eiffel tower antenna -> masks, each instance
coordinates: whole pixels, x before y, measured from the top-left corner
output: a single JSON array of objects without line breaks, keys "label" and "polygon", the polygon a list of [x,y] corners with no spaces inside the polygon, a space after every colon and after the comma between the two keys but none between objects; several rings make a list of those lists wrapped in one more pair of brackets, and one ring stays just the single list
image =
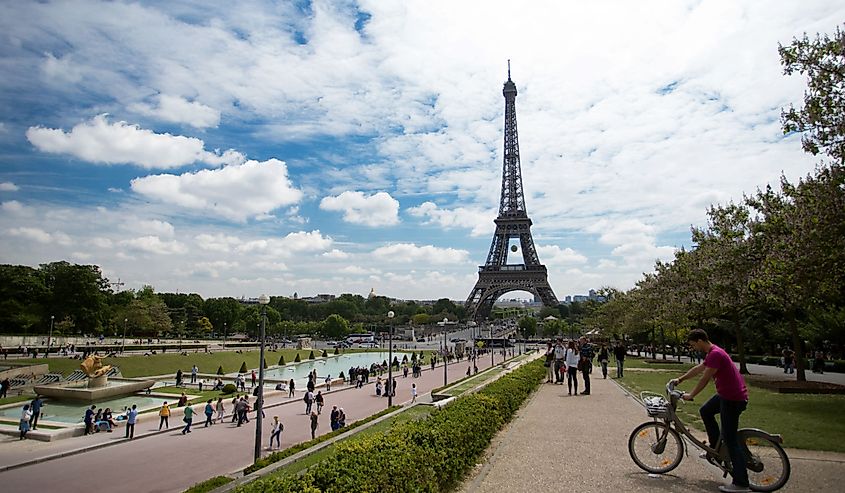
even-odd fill
[{"label": "eiffel tower antenna", "polygon": [[[546,307],[557,307],[559,303],[548,281],[547,269],[539,260],[530,230],[532,223],[526,212],[521,173],[515,105],[517,87],[510,77],[510,60],[508,60],[508,80],[504,83],[503,94],[505,102],[504,151],[501,197],[498,218],[494,221],[496,228],[485,265],[479,267],[479,277],[465,304],[468,313],[475,321],[481,321],[489,317],[495,302],[501,295],[513,291],[527,291],[533,293]],[[507,263],[509,242],[511,238],[519,239],[524,264],[511,264]]]}]

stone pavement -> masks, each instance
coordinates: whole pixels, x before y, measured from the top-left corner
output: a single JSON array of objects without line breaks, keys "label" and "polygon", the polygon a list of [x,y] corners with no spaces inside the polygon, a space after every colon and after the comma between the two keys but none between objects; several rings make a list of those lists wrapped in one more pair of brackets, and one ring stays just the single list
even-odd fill
[{"label": "stone pavement", "polygon": [[[592,387],[590,396],[568,396],[566,385],[543,384],[510,424],[500,433],[488,449],[486,457],[462,486],[461,492],[513,493],[548,491],[606,492],[611,491],[644,492],[716,492],[719,485],[727,481],[721,477],[721,471],[698,458],[698,450],[691,446],[679,467],[667,475],[652,478],[634,464],[627,451],[627,439],[635,426],[649,419],[642,406],[611,379],[603,380],[599,372],[594,371],[591,379]],[[842,479],[845,475],[845,454],[793,450],[787,450],[792,466],[792,475],[783,492],[842,491]]]},{"label": "stone pavement", "polygon": [[[161,492],[180,492],[194,484],[217,475],[224,475],[241,470],[252,462],[255,427],[254,420],[240,428],[228,423],[203,429],[204,416],[194,421],[200,423],[190,435],[181,435],[182,422],[180,414],[172,417],[170,430],[161,433],[157,431],[158,419],[147,420],[136,426],[136,440],[123,440],[124,427],[120,427],[113,433],[99,433],[93,436],[69,438],[60,442],[41,442],[6,439],[0,441],[0,465],[8,465],[52,455],[59,451],[89,446],[94,443],[108,444],[103,448],[0,472],[0,484],[4,493],[33,491],[89,492],[98,485],[117,485],[130,491]],[[362,389],[355,389],[348,386],[334,386],[326,396],[326,406],[319,422],[318,435],[330,432],[328,413],[334,404],[344,408],[349,422],[365,418],[385,408],[388,400],[375,397],[373,382]],[[304,413],[304,405],[300,394],[293,398],[278,395],[267,399],[265,429],[263,434],[264,448],[269,438],[269,421],[277,414],[286,427],[281,439],[283,448],[310,439],[309,419]],[[426,369],[420,378],[398,376],[395,405],[411,401],[411,383],[416,383],[420,397],[443,384],[443,368],[439,366],[433,371]],[[449,383],[464,377],[468,363],[464,362],[448,365]],[[482,370],[490,367],[490,356],[478,358],[478,368]],[[496,355],[495,364],[502,363],[502,356]],[[227,412],[232,405],[226,402]]]}]

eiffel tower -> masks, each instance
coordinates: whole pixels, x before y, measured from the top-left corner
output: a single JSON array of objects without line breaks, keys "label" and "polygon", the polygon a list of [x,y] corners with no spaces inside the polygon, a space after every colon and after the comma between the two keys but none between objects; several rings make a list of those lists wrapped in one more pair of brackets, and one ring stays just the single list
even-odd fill
[{"label": "eiffel tower", "polygon": [[[496,229],[485,265],[479,267],[479,277],[465,304],[469,316],[476,321],[481,321],[489,317],[494,303],[500,296],[508,292],[519,290],[534,293],[546,307],[557,307],[559,303],[548,281],[546,267],[540,263],[530,231],[532,223],[526,212],[521,174],[515,104],[517,89],[510,76],[510,62],[508,62],[508,80],[504,83],[503,93],[505,100],[504,154],[501,198],[498,216],[495,220]],[[518,238],[525,264],[507,264],[510,238]],[[510,248],[515,253],[517,249],[515,244]]]}]

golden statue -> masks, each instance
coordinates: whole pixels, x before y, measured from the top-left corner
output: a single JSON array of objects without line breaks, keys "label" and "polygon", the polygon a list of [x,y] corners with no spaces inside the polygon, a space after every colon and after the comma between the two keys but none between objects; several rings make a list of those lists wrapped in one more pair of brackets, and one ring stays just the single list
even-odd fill
[{"label": "golden statue", "polygon": [[112,369],[111,365],[102,365],[102,357],[93,355],[85,359],[80,365],[80,369],[90,378],[97,378],[105,375]]}]

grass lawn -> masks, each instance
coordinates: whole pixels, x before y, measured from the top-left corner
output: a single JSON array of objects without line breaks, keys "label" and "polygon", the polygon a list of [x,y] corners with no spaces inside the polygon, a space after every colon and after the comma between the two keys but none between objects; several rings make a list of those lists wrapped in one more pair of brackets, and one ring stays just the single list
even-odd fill
[{"label": "grass lawn", "polygon": [[[196,363],[201,373],[216,373],[219,366],[223,367],[223,373],[237,372],[245,361],[247,368],[257,368],[259,364],[259,350],[256,349],[239,354],[233,351],[210,353],[188,353],[185,357],[175,352],[148,356],[137,355],[103,359],[104,364],[119,366],[123,376],[128,378],[147,376],[173,374],[180,368],[190,376],[190,368]],[[38,364],[49,363],[50,372],[68,375],[79,367],[81,361],[67,358],[40,358],[36,359],[22,359],[17,361]],[[276,365],[283,354],[286,363],[292,363],[298,353],[302,361],[307,360],[312,350],[281,349],[277,351],[265,351],[265,358],[269,366]],[[343,350],[344,353],[363,352],[360,350]],[[321,350],[313,350],[316,357],[320,356]],[[333,350],[328,350],[329,355],[333,355]]]},{"label": "grass lawn", "polygon": [[[420,405],[414,406],[392,418],[388,419],[345,439],[353,442],[372,435],[384,433],[394,426],[398,424],[427,417],[432,411],[437,409],[432,406],[425,406]],[[328,446],[315,453],[293,463],[274,471],[272,475],[295,474],[306,469],[335,454],[336,449],[332,446]]]},{"label": "grass lawn", "polygon": [[476,378],[469,379],[460,384],[450,388],[444,393],[453,396],[457,396],[493,378],[505,370],[500,367],[498,367],[479,374]]},{"label": "grass lawn", "polygon": [[[759,428],[771,433],[781,434],[784,439],[784,447],[791,448],[845,452],[845,422],[840,415],[845,407],[845,395],[801,394],[781,394],[749,385],[749,408],[741,415],[740,427]],[[640,391],[647,390],[665,395],[665,383],[681,375],[680,370],[671,372],[626,372],[624,379],[616,379],[638,397]],[[679,405],[678,412],[686,424],[703,431],[704,427],[698,414],[699,407],[716,392],[712,382],[694,401]],[[683,383],[683,390],[691,390],[695,384],[695,380]],[[644,409],[642,415],[644,421],[648,419]]]},{"label": "grass lawn", "polygon": [[28,393],[24,393],[26,394],[20,395],[10,396],[0,399],[0,405],[10,404],[18,402],[25,403],[23,402],[28,402],[34,398],[34,394]]}]

